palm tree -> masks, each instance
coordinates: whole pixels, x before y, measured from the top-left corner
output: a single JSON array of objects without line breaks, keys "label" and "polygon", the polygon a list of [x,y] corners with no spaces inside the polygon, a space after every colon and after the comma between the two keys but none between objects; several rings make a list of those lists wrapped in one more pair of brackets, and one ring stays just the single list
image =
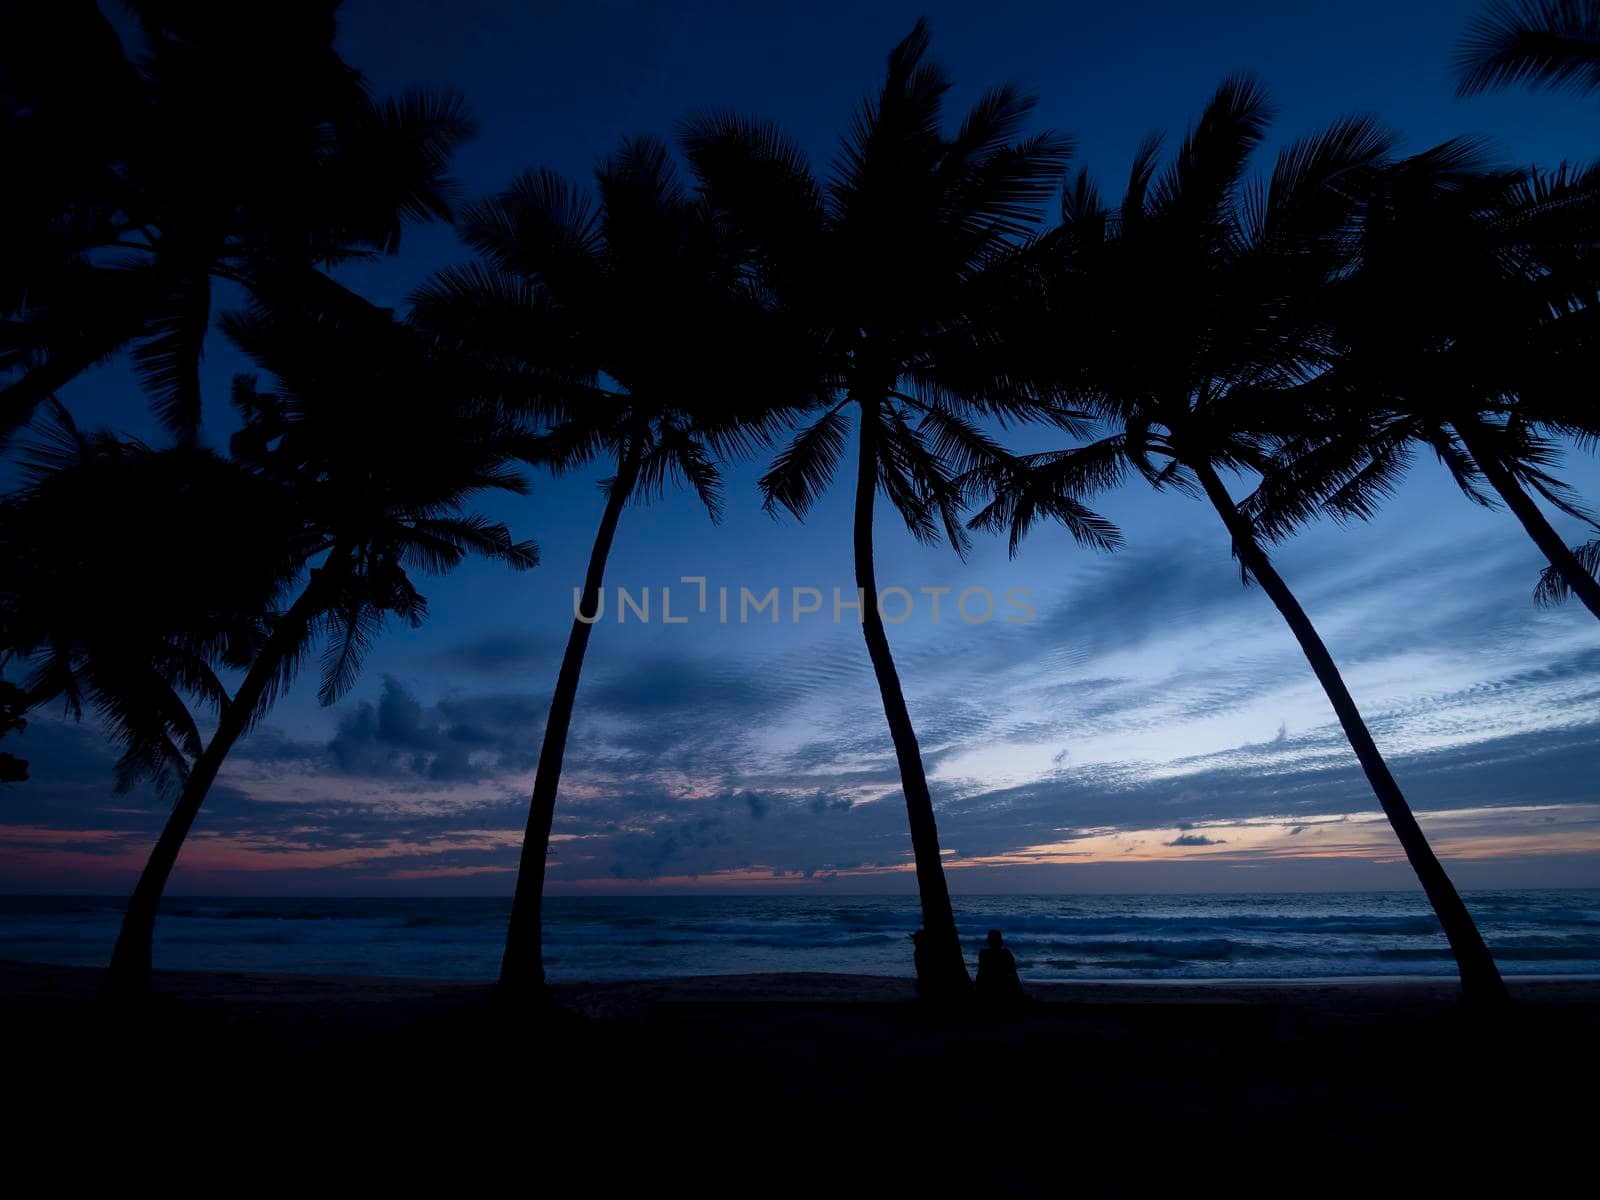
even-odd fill
[{"label": "palm tree", "polygon": [[[275,489],[209,450],[187,445],[159,451],[103,431],[81,431],[59,405],[52,405],[20,461],[23,486],[0,506],[0,550],[6,567],[0,654],[19,657],[32,670],[21,691],[24,709],[62,700],[69,714],[80,717],[86,702],[96,708],[125,749],[115,771],[120,791],[147,777],[164,786],[183,779],[204,744],[185,697],[212,708],[227,694],[213,668],[246,666],[264,632],[274,597],[295,573],[288,552],[296,526]],[[182,528],[182,541],[156,534]]]},{"label": "palm tree", "polygon": [[707,207],[681,185],[664,144],[644,136],[627,140],[597,171],[599,203],[550,170],[529,171],[504,191],[468,207],[458,225],[465,241],[482,255],[478,262],[438,273],[415,295],[412,322],[499,375],[548,426],[527,457],[560,473],[601,460],[613,467],[603,486],[606,500],[553,695],[536,773],[499,982],[508,990],[539,992],[543,986],[541,911],[545,869],[564,756],[587,646],[603,610],[603,577],[623,510],[680,483],[691,488],[715,522],[723,509],[717,458],[745,452],[779,430],[785,409],[809,403],[812,395],[795,374],[764,392],[760,380],[780,363],[775,323],[731,256]]},{"label": "palm tree", "polygon": [[[154,922],[162,893],[189,830],[228,753],[266,712],[314,643],[324,642],[319,700],[330,705],[354,683],[363,654],[389,614],[420,625],[427,606],[410,573],[448,571],[472,553],[526,569],[538,559],[532,544],[514,542],[504,526],[464,509],[471,495],[487,489],[521,492],[526,485],[512,465],[524,442],[489,405],[462,394],[463,364],[446,360],[380,311],[347,308],[337,316],[308,317],[259,309],[225,322],[232,338],[278,381],[273,391],[260,391],[251,377],[236,379],[235,400],[246,423],[233,442],[233,462],[187,447],[155,455],[139,447],[96,450],[94,445],[34,455],[33,506],[55,527],[57,561],[51,592],[29,598],[37,618],[19,629],[15,649],[40,659],[28,691],[34,704],[64,695],[73,707],[85,689],[127,744],[121,777],[176,775],[182,789],[130,900],[107,979],[117,989],[140,990],[148,983]],[[73,536],[62,537],[60,493],[76,491],[96,511],[119,512],[143,465],[191,510],[228,514],[209,543],[182,547],[194,564],[176,579],[165,579],[131,624],[105,617],[103,591],[56,610],[47,601],[88,587],[72,570],[111,571],[129,557],[82,555]],[[126,457],[135,467],[134,479],[78,477],[97,456]],[[218,710],[217,728],[202,741],[183,700],[188,694]],[[230,694],[210,669],[218,660],[244,673]]]},{"label": "palm tree", "polygon": [[1593,445],[1600,436],[1600,419],[1590,398],[1600,344],[1595,323],[1600,280],[1594,248],[1600,241],[1600,170],[1490,170],[1475,143],[1446,143],[1377,174],[1359,234],[1359,267],[1332,290],[1337,357],[1333,367],[1298,390],[1302,402],[1330,414],[1321,436],[1298,447],[1282,493],[1262,502],[1262,517],[1276,523],[1272,508],[1283,506],[1292,525],[1310,504],[1339,516],[1364,514],[1370,489],[1390,487],[1416,445],[1434,451],[1467,497],[1486,506],[1503,502],[1546,557],[1551,584],[1538,593],[1547,601],[1572,592],[1600,618],[1600,586],[1582,548],[1569,548],[1536,502],[1536,495],[1571,517],[1593,524],[1594,519],[1554,472],[1564,441]]},{"label": "palm tree", "polygon": [[[961,521],[962,476],[1005,457],[977,419],[1068,417],[1044,407],[1007,357],[1002,316],[1012,306],[1017,247],[1038,218],[1068,156],[1069,142],[1048,132],[1017,140],[1033,102],[1009,85],[991,90],[970,110],[953,136],[943,128],[943,99],[951,84],[943,69],[927,61],[928,27],[921,21],[889,54],[886,82],[855,117],[825,185],[817,183],[803,155],[777,128],[731,114],[705,113],[685,122],[684,143],[709,201],[777,304],[808,337],[806,348],[831,386],[818,416],[798,433],[760,482],[767,507],[803,516],[832,478],[847,448],[853,414],[856,439],[853,545],[861,624],[889,726],[907,807],[924,928],[918,972],[925,993],[958,994],[970,986],[942,866],[935,815],[918,741],[878,608],[873,546],[875,503],[880,491],[919,540],[967,545]],[[1070,526],[1085,542],[1109,544],[1114,531],[1088,517]]]},{"label": "palm tree", "polygon": [[1157,177],[1159,137],[1142,144],[1121,204],[1108,209],[1085,173],[1064,192],[1061,224],[1039,248],[1050,280],[1039,339],[1072,335],[1060,351],[1058,378],[1065,395],[1099,413],[1113,431],[1085,447],[1025,458],[973,524],[1010,529],[1013,544],[1062,497],[1113,484],[1132,470],[1154,486],[1203,496],[1221,517],[1246,580],[1258,582],[1289,626],[1326,694],[1447,935],[1460,969],[1464,993],[1477,1001],[1505,995],[1498,972],[1467,909],[1425,838],[1320,635],[1267,554],[1263,529],[1233,500],[1222,473],[1272,471],[1275,450],[1305,422],[1293,387],[1327,368],[1331,347],[1322,306],[1328,287],[1345,269],[1361,197],[1388,156],[1391,138],[1367,118],[1346,119],[1283,150],[1264,188],[1245,182],[1246,163],[1267,129],[1270,112],[1265,96],[1251,80],[1232,77],[1220,87],[1170,165]]},{"label": "palm tree", "polygon": [[[1585,93],[1600,90],[1600,3],[1595,0],[1501,0],[1488,6],[1469,26],[1457,56],[1459,96],[1474,95],[1492,87],[1519,84],[1574,88]],[[1551,559],[1534,594],[1540,605],[1553,605],[1578,590],[1590,611],[1596,611],[1593,581],[1600,576],[1600,540],[1568,548],[1552,535],[1541,532],[1536,539]],[[1528,500],[1513,511],[1536,526],[1543,520],[1535,504]],[[1499,480],[1515,479],[1515,468],[1509,464],[1496,474]]]},{"label": "palm tree", "polygon": [[7,5],[0,31],[0,123],[11,177],[29,182],[0,198],[0,242],[8,266],[0,290],[0,438],[27,423],[36,405],[88,368],[126,349],[161,421],[180,436],[193,437],[200,420],[199,366],[216,290],[238,287],[255,296],[312,294],[338,286],[318,268],[397,249],[404,221],[449,219],[453,185],[444,172],[450,153],[472,130],[463,102],[453,94],[416,91],[378,99],[333,50],[336,0],[291,6],[131,3],[145,46],[132,61],[93,0],[68,0],[56,5]]},{"label": "palm tree", "polygon": [[1492,87],[1519,84],[1574,88],[1585,93],[1600,90],[1600,0],[1496,0],[1485,7],[1466,29],[1457,53],[1458,95],[1475,95]]}]

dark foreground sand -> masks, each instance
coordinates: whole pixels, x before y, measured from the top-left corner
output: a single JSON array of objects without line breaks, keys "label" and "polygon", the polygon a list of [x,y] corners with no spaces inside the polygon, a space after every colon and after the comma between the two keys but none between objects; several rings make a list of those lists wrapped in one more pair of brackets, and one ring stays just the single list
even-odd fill
[{"label": "dark foreground sand", "polygon": [[554,1010],[502,1004],[485,985],[433,981],[203,973],[160,974],[157,999],[131,1009],[98,1001],[96,970],[0,963],[0,1011],[7,1040],[8,1170],[41,1164],[59,1185],[159,1179],[178,1161],[188,1190],[268,1189],[586,1194],[1009,1193],[1216,1191],[1305,1195],[1356,1185],[1388,1195],[1398,1187],[1501,1183],[1521,1196],[1589,1187],[1592,1177],[1600,1059],[1600,981],[1513,980],[1514,1009],[1492,1020],[1461,1010],[1451,981],[1405,980],[1035,985],[1026,1011],[1004,1017],[924,1011],[905,980],[836,975],[736,976],[557,986]]}]

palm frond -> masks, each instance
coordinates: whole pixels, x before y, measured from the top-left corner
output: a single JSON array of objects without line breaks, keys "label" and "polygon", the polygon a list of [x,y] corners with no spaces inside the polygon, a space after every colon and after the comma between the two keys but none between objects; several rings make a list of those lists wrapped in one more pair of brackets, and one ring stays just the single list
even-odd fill
[{"label": "palm frond", "polygon": [[[1552,564],[1543,570],[1534,593],[1535,602],[1541,607],[1552,607],[1565,601],[1570,596],[1570,585],[1564,573]],[[1581,568],[1591,576],[1600,579],[1600,538],[1571,548]]]},{"label": "palm frond", "polygon": [[599,219],[588,196],[556,172],[542,168],[520,174],[505,191],[465,206],[457,225],[463,240],[501,270],[532,278],[551,276],[565,280],[577,273],[592,270],[603,243]]},{"label": "palm frond", "polygon": [[146,331],[146,313],[166,285],[154,269],[82,269],[64,269],[54,287],[42,298],[36,285],[30,288],[32,303],[18,318],[0,323],[0,374],[13,376],[0,387],[0,444],[30,421],[39,405],[48,400],[79,374],[110,359]]},{"label": "palm frond", "polygon": [[842,405],[836,405],[799,433],[779,455],[759,482],[764,508],[770,513],[780,506],[802,518],[819,497],[831,478],[845,447],[849,424],[841,411]]},{"label": "palm frond", "polygon": [[1098,241],[1103,239],[1107,215],[1099,192],[1086,167],[1079,169],[1062,191],[1060,217],[1062,226],[1071,232],[1072,236],[1090,241]]},{"label": "palm frond", "polygon": [[[392,198],[387,202],[402,218],[419,222],[452,220],[452,202],[459,188],[446,174],[453,153],[476,134],[477,126],[464,97],[451,89],[408,88],[397,96],[384,98],[378,106],[383,133],[381,158],[387,158],[384,181]],[[398,248],[398,237],[381,248],[393,254]],[[375,165],[367,164],[370,179]]]},{"label": "palm frond", "polygon": [[[1596,517],[1569,484],[1539,466],[1524,452],[1511,467],[1515,478],[1533,489],[1554,507],[1565,514],[1593,525],[1600,524]],[[1555,451],[1554,443],[1545,443],[1553,455]]]},{"label": "palm frond", "polygon": [[1317,237],[1349,231],[1360,210],[1368,174],[1385,163],[1396,142],[1396,136],[1370,115],[1345,116],[1314,135],[1299,139],[1280,151],[1267,190],[1263,212],[1262,231],[1266,236]]},{"label": "palm frond", "polygon": [[1009,553],[1014,557],[1027,533],[1042,520],[1058,521],[1079,544],[1102,550],[1116,550],[1123,540],[1116,526],[1083,504],[1084,497],[1118,486],[1127,475],[1128,449],[1126,436],[1118,433],[1073,449],[1004,459],[972,473],[965,482],[971,493],[985,492],[993,498],[968,521],[969,528],[1007,533]]},{"label": "palm frond", "polygon": [[687,226],[691,219],[687,193],[676,169],[668,145],[652,136],[625,137],[618,149],[601,162],[597,174],[609,266],[641,289],[658,286],[679,259]]},{"label": "palm frond", "polygon": [[503,562],[517,571],[530,569],[538,565],[540,558],[537,546],[533,541],[514,542],[508,526],[475,513],[460,516],[417,519],[407,525],[399,536],[402,562],[415,564],[430,574],[444,574],[459,564],[469,551],[489,560]]},{"label": "palm frond", "polygon": [[1314,432],[1282,441],[1254,491],[1237,506],[1265,541],[1280,541],[1324,513],[1341,522],[1373,519],[1383,502],[1392,498],[1412,459],[1416,424],[1406,418],[1361,420],[1349,414]]},{"label": "palm frond", "polygon": [[1242,176],[1248,157],[1263,139],[1273,111],[1260,84],[1246,75],[1235,75],[1225,79],[1206,106],[1198,123],[1189,131],[1172,163],[1156,183],[1151,206],[1172,220],[1200,226],[1215,222],[1228,211],[1233,190]]},{"label": "palm frond", "polygon": [[1120,208],[1120,221],[1125,228],[1136,224],[1145,214],[1150,188],[1159,164],[1159,156],[1165,135],[1159,130],[1146,135],[1136,149],[1130,169],[1129,179]]},{"label": "palm frond", "polygon": [[[889,188],[898,187],[931,168],[939,159],[943,145],[939,130],[943,98],[952,84],[941,67],[925,61],[932,37],[926,19],[919,19],[909,34],[889,52],[885,82],[876,97],[869,98],[856,113],[836,155],[828,191],[840,214],[849,214],[866,204],[876,207],[880,181]],[[913,162],[918,168],[906,171]]]},{"label": "palm frond", "polygon": [[948,463],[935,454],[919,429],[911,426],[902,410],[890,405],[879,410],[873,440],[877,451],[878,485],[916,539],[930,545],[944,539],[964,559],[970,547],[970,539],[960,517],[965,494],[961,482],[951,474]]},{"label": "palm frond", "polygon": [[1429,427],[1420,431],[1419,440],[1430,447],[1439,461],[1447,470],[1463,495],[1474,503],[1485,508],[1495,508],[1498,502],[1492,493],[1484,490],[1481,470],[1453,430],[1441,427]]},{"label": "palm frond", "polygon": [[678,139],[733,254],[759,264],[769,278],[775,272],[815,268],[818,240],[825,221],[824,197],[804,151],[780,126],[725,110],[700,110],[679,122]]},{"label": "palm frond", "polygon": [[943,169],[959,172],[1005,150],[1016,138],[1029,114],[1037,107],[1037,97],[1022,93],[1015,83],[1007,83],[986,91],[966,114],[956,134],[947,148]]},{"label": "palm frond", "polygon": [[947,205],[963,230],[982,239],[982,249],[987,253],[994,238],[1018,239],[1033,229],[1059,184],[1074,147],[1070,138],[1048,132],[1042,132],[991,153],[977,163],[963,164],[959,179],[950,186]]},{"label": "palm frond", "polygon": [[323,630],[328,642],[322,657],[318,701],[325,706],[331,705],[347,692],[359,675],[363,658],[381,631],[385,612],[368,604],[357,602],[328,612],[323,619]]},{"label": "palm frond", "polygon": [[703,442],[693,431],[680,425],[669,424],[658,431],[653,445],[641,460],[637,488],[640,494],[649,497],[660,497],[670,484],[687,484],[695,493],[714,522],[720,522],[723,511],[720,475]]},{"label": "palm frond", "polygon": [[116,453],[121,450],[121,442],[108,443],[81,430],[69,411],[59,401],[51,400],[31,422],[31,437],[18,447],[17,462],[22,477],[29,486],[37,487],[52,477],[79,465],[97,452]]},{"label": "palm frond", "polygon": [[975,423],[940,405],[918,407],[919,416],[918,433],[930,439],[928,446],[930,453],[957,475],[964,475],[1007,459],[1009,454],[1001,445],[982,431]]},{"label": "palm frond", "polygon": [[601,454],[617,447],[622,436],[622,422],[626,412],[618,406],[607,414],[609,419],[597,419],[602,415],[593,408],[583,413],[583,418],[564,421],[529,441],[521,457],[531,465],[543,467],[558,475],[582,468]]},{"label": "palm frond", "polygon": [[194,438],[201,416],[199,369],[204,340],[210,324],[210,278],[204,271],[197,271],[175,281],[162,312],[151,323],[148,336],[135,347],[133,357],[136,370],[163,425],[187,440]]},{"label": "palm frond", "polygon": [[1468,26],[1456,52],[1458,95],[1471,96],[1494,87],[1520,84],[1556,88],[1568,87],[1585,92],[1600,90],[1600,3],[1595,0],[1491,0]]}]

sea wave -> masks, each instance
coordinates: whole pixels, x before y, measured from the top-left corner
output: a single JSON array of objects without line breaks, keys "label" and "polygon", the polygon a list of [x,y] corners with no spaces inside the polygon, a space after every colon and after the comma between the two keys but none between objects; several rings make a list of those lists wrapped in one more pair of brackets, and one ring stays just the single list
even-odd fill
[{"label": "sea wave", "polygon": [[[989,928],[1001,929],[1028,979],[1318,977],[1359,974],[1450,974],[1455,964],[1437,922],[1420,892],[1316,895],[956,897],[955,907],[970,965]],[[917,898],[790,894],[762,896],[548,897],[543,911],[546,968],[554,979],[596,979],[724,972],[807,970],[906,975],[912,970],[909,934],[922,923]],[[155,946],[157,966],[188,969],[237,969],[493,978],[498,970],[509,909],[508,898],[379,899],[173,897],[163,907]],[[1466,896],[1504,973],[1592,973],[1600,969],[1600,891],[1501,891]],[[103,963],[109,955],[125,901],[110,897],[0,897],[0,956],[51,962]]]}]

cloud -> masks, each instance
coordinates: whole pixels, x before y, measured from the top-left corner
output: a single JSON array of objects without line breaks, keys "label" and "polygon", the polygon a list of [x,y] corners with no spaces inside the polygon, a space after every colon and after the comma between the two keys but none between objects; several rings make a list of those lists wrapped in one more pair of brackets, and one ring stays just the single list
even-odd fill
[{"label": "cloud", "polygon": [[418,777],[440,782],[469,782],[526,770],[536,759],[536,748],[542,736],[543,702],[526,695],[448,696],[433,707],[424,707],[397,678],[385,677],[377,704],[361,700],[340,717],[337,732],[325,749],[335,769],[343,774],[370,777]]},{"label": "cloud", "polygon": [[[187,857],[223,862],[223,846],[291,871],[308,862],[325,862],[324,877],[334,890],[385,879],[419,879],[431,872],[513,872],[527,809],[526,781],[510,786],[485,777],[472,784],[434,778],[431,764],[458,725],[394,686],[349,717],[345,740],[400,764],[376,776],[313,771],[286,777],[279,762],[232,764],[203,814]],[[870,872],[909,867],[910,845],[899,789],[885,786],[866,802],[827,787],[738,787],[713,791],[669,785],[640,772],[608,776],[575,757],[558,806],[550,878],[554,888],[604,880],[635,883],[759,869],[770,877],[813,878],[835,874],[866,887]],[[1029,847],[1097,844],[1161,824],[1207,830],[1154,841],[1170,848],[1214,847],[1244,863],[1253,861],[1250,840],[1218,836],[1216,826],[1276,820],[1288,840],[1321,838],[1306,853],[1320,853],[1347,813],[1369,813],[1364,844],[1384,848],[1390,842],[1355,761],[1307,764],[1290,749],[1263,760],[1260,749],[1239,748],[1191,763],[1184,773],[1153,779],[1137,764],[1075,768],[1017,788],[934,785],[941,836],[953,864],[1024,861]],[[1456,834],[1492,839],[1534,827],[1536,816],[1495,813],[1524,795],[1517,787],[1538,762],[1545,792],[1579,808],[1600,803],[1589,777],[1598,724],[1395,758],[1392,765],[1420,815],[1449,808]],[[6,790],[7,820],[23,843],[42,853],[59,834],[77,832],[91,855],[143,854],[166,809],[152,797],[110,796],[110,748],[96,749],[92,729],[39,723],[33,755],[48,786],[30,796],[27,786]],[[501,707],[475,697],[467,708],[492,712]]]},{"label": "cloud", "polygon": [[580,842],[558,845],[556,878],[568,882],[601,870],[617,879],[653,879],[665,876],[700,876],[758,866],[769,874],[809,877],[830,871],[894,864],[904,860],[909,848],[902,809],[886,805],[854,806],[835,797],[800,798],[735,792],[689,797],[623,791],[601,802],[585,801],[570,808],[560,826],[562,832],[585,831]]},{"label": "cloud", "polygon": [[[1241,589],[1224,544],[1207,542],[1083,562],[1032,626],[898,627],[891,632],[954,877],[989,880],[995,890],[1030,887],[1028,856],[1047,846],[1053,858],[1151,855],[1210,865],[1209,871],[1267,871],[1288,854],[1307,864],[1328,850],[1397,856],[1362,772],[1291,637],[1260,593]],[[831,626],[815,634],[785,628],[696,646],[605,629],[580,689],[556,814],[553,887],[717,876],[839,880],[875,887],[873,871],[909,887],[910,846],[897,764],[859,632]],[[1575,811],[1600,802],[1591,764],[1600,733],[1600,658],[1589,623],[1533,610],[1503,553],[1376,544],[1359,559],[1322,559],[1298,546],[1285,548],[1284,565],[1318,622],[1412,806],[1432,829],[1445,822],[1459,854],[1576,827]],[[290,872],[322,862],[329,891],[356,880],[502,877],[514,870],[560,637],[484,634],[413,662],[450,665],[449,691],[425,671],[415,684],[386,676],[335,712],[330,736],[295,736],[267,724],[236,748],[195,832],[196,844]],[[5,789],[3,821],[38,855],[67,835],[82,837],[87,857],[145,850],[167,807],[151,793],[110,794],[111,750],[94,728],[38,719],[14,749],[33,762],[34,783]],[[495,676],[512,663],[538,670],[535,691],[495,690]],[[1262,850],[1263,823],[1282,841]]]},{"label": "cloud", "polygon": [[559,660],[562,649],[562,640],[553,634],[518,631],[502,631],[486,633],[446,648],[434,655],[433,662],[440,670],[452,675],[463,671],[483,675],[525,674],[534,677],[547,676]]}]

